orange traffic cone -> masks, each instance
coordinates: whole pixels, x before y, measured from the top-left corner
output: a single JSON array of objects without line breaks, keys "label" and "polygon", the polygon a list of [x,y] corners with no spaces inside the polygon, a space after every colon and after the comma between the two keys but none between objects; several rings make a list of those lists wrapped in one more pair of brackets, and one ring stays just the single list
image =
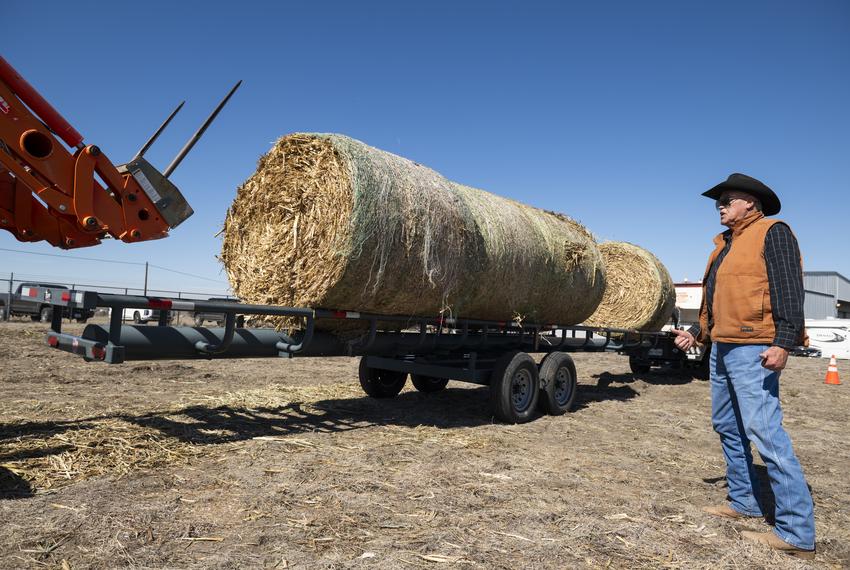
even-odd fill
[{"label": "orange traffic cone", "polygon": [[836,359],[834,355],[832,355],[828,367],[825,379],[825,384],[835,385],[839,385],[841,384],[838,373]]}]

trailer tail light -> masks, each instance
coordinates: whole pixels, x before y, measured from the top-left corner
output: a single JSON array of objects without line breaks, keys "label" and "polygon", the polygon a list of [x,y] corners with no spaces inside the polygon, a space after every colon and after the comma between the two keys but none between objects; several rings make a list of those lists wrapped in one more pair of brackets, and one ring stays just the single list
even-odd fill
[{"label": "trailer tail light", "polygon": [[70,301],[71,297],[71,295],[70,291],[63,291],[61,294],[61,301],[66,302]]},{"label": "trailer tail light", "polygon": [[148,303],[148,307],[152,309],[166,310],[170,310],[172,307],[172,300],[158,299],[154,299],[149,299]]},{"label": "trailer tail light", "polygon": [[49,335],[47,341],[49,346],[54,347],[58,347],[59,343],[59,341],[58,337],[51,335],[50,337]]},{"label": "trailer tail light", "polygon": [[106,353],[105,347],[101,345],[94,345],[91,350],[93,358],[97,360],[104,360]]},{"label": "trailer tail light", "polygon": [[342,311],[334,311],[333,316],[340,319],[360,319],[360,312]]}]

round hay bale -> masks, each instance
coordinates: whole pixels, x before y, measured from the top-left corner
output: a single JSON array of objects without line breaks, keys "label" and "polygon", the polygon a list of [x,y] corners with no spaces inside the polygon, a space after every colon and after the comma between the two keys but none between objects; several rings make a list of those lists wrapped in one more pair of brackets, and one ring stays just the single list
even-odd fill
[{"label": "round hay bale", "polygon": [[675,303],[675,290],[671,277],[662,263],[651,253],[647,250],[627,242],[607,242],[599,245],[606,271],[606,286],[603,298],[596,310],[585,324],[592,326],[658,331],[671,317]]},{"label": "round hay bale", "polygon": [[436,171],[342,135],[294,134],[281,138],[259,162],[257,170],[239,189],[226,217],[221,257],[234,292],[246,302],[415,316],[450,316],[502,321],[518,319],[574,324],[582,321],[594,311],[604,291],[603,263],[594,239],[584,227],[565,216],[537,209],[447,180]]}]

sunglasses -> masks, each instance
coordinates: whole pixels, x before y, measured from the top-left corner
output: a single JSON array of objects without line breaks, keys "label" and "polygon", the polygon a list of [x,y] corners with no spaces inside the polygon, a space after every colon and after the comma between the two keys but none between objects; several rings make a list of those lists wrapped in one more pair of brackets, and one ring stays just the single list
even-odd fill
[{"label": "sunglasses", "polygon": [[716,209],[727,208],[731,205],[730,204],[736,200],[742,200],[738,197],[725,197],[718,200],[717,199],[715,205]]}]

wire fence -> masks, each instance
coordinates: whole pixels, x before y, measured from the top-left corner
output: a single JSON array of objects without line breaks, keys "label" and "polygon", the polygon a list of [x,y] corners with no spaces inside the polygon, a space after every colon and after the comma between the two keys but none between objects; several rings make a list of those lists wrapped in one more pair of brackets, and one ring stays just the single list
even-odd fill
[{"label": "wire fence", "polygon": [[233,295],[227,293],[211,291],[195,291],[173,290],[146,288],[135,286],[123,286],[119,284],[108,285],[101,283],[81,283],[60,279],[32,279],[32,277],[46,277],[24,274],[17,274],[13,273],[5,277],[0,277],[0,292],[14,294],[18,287],[24,284],[60,285],[75,290],[82,290],[116,294],[173,297],[184,299],[193,299],[197,300],[208,299],[212,297],[224,299],[236,299]]},{"label": "wire fence", "polygon": [[[232,294],[212,291],[192,291],[157,289],[134,286],[125,286],[115,283],[111,284],[86,282],[81,283],[59,277],[55,278],[45,275],[11,273],[4,276],[0,274],[0,322],[9,320],[13,311],[10,310],[14,296],[22,285],[31,284],[41,285],[62,286],[75,290],[95,291],[99,293],[167,297],[190,300],[223,299],[237,299]],[[182,320],[180,312],[175,311],[173,317],[178,322]],[[4,307],[8,303],[10,307]]]}]

